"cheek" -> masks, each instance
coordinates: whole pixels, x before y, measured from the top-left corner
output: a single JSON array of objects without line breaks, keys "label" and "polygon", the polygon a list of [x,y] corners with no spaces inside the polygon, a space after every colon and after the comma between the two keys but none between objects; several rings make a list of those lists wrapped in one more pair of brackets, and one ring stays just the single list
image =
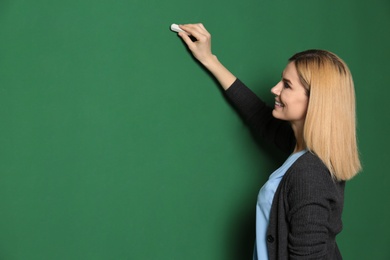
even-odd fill
[{"label": "cheek", "polygon": [[308,106],[308,100],[306,99],[302,101],[299,106],[300,106],[300,109],[299,109],[302,116],[303,117],[305,117],[307,112]]},{"label": "cheek", "polygon": [[292,102],[287,102],[285,112],[289,114],[289,116],[295,119],[301,119],[305,117],[307,112],[308,104],[308,99],[306,98],[300,98],[296,99]]}]

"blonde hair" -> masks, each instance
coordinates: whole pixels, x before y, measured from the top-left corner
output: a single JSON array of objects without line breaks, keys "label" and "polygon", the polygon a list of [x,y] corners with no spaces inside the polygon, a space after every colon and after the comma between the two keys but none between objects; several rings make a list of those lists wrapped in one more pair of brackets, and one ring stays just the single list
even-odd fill
[{"label": "blonde hair", "polygon": [[328,168],[333,178],[337,180],[349,180],[358,173],[361,169],[357,146],[356,133],[355,96],[353,79],[349,70],[344,61],[334,54],[330,52],[322,50],[309,50],[295,54],[288,61],[294,62],[301,82],[307,90],[309,94],[309,101],[304,128],[304,139],[307,149],[317,155]]}]

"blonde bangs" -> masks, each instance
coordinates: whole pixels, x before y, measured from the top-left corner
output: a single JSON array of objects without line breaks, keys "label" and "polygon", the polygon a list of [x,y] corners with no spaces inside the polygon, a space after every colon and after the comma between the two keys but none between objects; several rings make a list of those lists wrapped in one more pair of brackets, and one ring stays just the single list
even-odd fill
[{"label": "blonde bangs", "polygon": [[296,59],[295,63],[298,74],[303,85],[308,88],[310,95],[304,130],[304,138],[307,148],[318,156],[328,168],[335,179],[340,180],[348,180],[357,174],[361,167],[358,155],[356,136],[355,101],[354,85],[348,68],[343,61],[334,55],[327,53],[328,56],[324,57],[308,59]]}]

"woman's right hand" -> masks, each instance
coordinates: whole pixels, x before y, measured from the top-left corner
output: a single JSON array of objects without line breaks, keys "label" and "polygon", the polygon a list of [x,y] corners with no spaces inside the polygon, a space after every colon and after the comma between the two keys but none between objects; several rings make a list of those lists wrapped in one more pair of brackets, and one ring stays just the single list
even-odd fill
[{"label": "woman's right hand", "polygon": [[[225,90],[229,88],[236,79],[236,77],[220,63],[216,56],[212,54],[211,49],[211,35],[201,23],[197,24],[178,25],[180,28],[186,32],[179,32],[178,34],[184,41],[195,58],[205,66],[214,76]],[[196,39],[194,42],[190,37],[190,36]]]},{"label": "woman's right hand", "polygon": [[[184,41],[195,58],[205,65],[209,61],[214,57],[211,51],[211,35],[201,23],[193,24],[179,25],[181,29],[188,33],[180,32],[178,34]],[[197,40],[195,42],[189,37],[191,36]]]}]

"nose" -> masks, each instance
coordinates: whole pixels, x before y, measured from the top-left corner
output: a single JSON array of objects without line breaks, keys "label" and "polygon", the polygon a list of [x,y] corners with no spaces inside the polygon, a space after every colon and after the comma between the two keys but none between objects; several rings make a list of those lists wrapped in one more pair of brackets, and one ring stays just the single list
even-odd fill
[{"label": "nose", "polygon": [[271,87],[271,93],[272,93],[277,96],[279,96],[282,90],[282,87],[283,83],[281,80],[279,83],[278,81],[278,85],[277,83],[272,89]]}]

